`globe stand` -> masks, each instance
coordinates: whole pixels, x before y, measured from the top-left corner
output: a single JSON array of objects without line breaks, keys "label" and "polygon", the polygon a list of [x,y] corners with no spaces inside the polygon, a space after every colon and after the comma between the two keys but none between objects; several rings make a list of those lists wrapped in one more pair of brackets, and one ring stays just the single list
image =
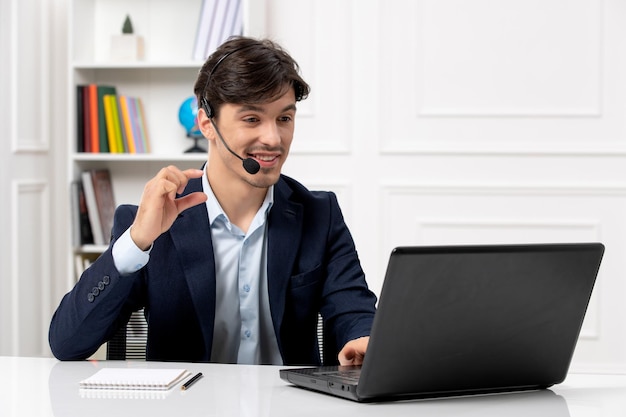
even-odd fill
[{"label": "globe stand", "polygon": [[205,153],[208,151],[200,146],[199,146],[198,142],[200,139],[204,139],[204,136],[200,133],[187,133],[187,137],[193,139],[194,141],[194,145],[185,151],[184,153]]}]

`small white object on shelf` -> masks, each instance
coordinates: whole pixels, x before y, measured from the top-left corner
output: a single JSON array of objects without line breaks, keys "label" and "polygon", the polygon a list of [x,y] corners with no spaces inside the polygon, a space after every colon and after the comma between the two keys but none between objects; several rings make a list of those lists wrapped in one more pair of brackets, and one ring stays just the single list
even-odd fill
[{"label": "small white object on shelf", "polygon": [[144,38],[134,33],[130,17],[127,15],[122,28],[122,34],[118,35],[113,35],[111,39],[111,61],[133,61],[142,60],[144,57]]}]

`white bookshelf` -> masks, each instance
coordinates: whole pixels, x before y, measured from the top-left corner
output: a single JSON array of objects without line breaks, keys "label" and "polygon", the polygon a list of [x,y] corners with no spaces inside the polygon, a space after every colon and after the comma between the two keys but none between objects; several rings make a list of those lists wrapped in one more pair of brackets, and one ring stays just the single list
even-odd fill
[{"label": "white bookshelf", "polygon": [[[163,167],[172,164],[185,168],[200,167],[206,159],[206,153],[189,154],[183,152],[193,145],[193,140],[187,138],[185,130],[178,122],[178,109],[182,102],[193,94],[193,85],[203,62],[191,60],[202,0],[71,0],[68,38],[69,46],[67,111],[68,197],[70,202],[69,183],[80,176],[81,171],[98,168],[109,168],[111,175],[116,203],[137,204],[146,181]],[[118,94],[140,97],[143,102],[150,140],[151,152],[144,154],[77,153],[76,110],[76,85],[90,83],[115,85]],[[132,62],[117,62],[110,59],[111,36],[120,34],[125,15],[130,15],[135,34],[144,38],[144,59]],[[264,33],[265,1],[244,0],[244,34],[261,37]],[[102,246],[71,247],[72,258],[77,255],[90,257],[102,251]],[[73,269],[76,263],[73,258],[69,263]]]}]

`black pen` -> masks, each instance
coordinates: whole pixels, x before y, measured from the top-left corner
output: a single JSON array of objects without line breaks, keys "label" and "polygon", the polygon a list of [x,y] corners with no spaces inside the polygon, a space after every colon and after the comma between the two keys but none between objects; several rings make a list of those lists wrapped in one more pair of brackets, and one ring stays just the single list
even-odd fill
[{"label": "black pen", "polygon": [[185,390],[187,389],[194,383],[204,375],[200,372],[199,372],[181,386],[181,390]]}]

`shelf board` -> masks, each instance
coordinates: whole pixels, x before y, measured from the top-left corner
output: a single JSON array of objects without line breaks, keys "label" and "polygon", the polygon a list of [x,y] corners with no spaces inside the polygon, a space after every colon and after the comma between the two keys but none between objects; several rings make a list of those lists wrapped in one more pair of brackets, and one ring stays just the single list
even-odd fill
[{"label": "shelf board", "polygon": [[75,253],[78,254],[100,254],[106,251],[108,247],[108,245],[101,245],[87,244],[79,247],[75,249]]},{"label": "shelf board", "polygon": [[82,61],[77,61],[72,63],[72,67],[76,70],[87,69],[196,69],[196,70],[200,69],[204,62],[189,60],[187,61],[135,61],[121,62],[110,61],[104,62]]},{"label": "shelf board", "polygon": [[207,153],[204,152],[200,153],[194,153],[166,154],[152,154],[148,153],[140,154],[132,154],[124,153],[120,154],[104,153],[73,153],[70,158],[75,161],[82,161],[89,162],[93,161],[122,162],[144,161],[148,162],[181,161],[206,161],[207,157]]}]

